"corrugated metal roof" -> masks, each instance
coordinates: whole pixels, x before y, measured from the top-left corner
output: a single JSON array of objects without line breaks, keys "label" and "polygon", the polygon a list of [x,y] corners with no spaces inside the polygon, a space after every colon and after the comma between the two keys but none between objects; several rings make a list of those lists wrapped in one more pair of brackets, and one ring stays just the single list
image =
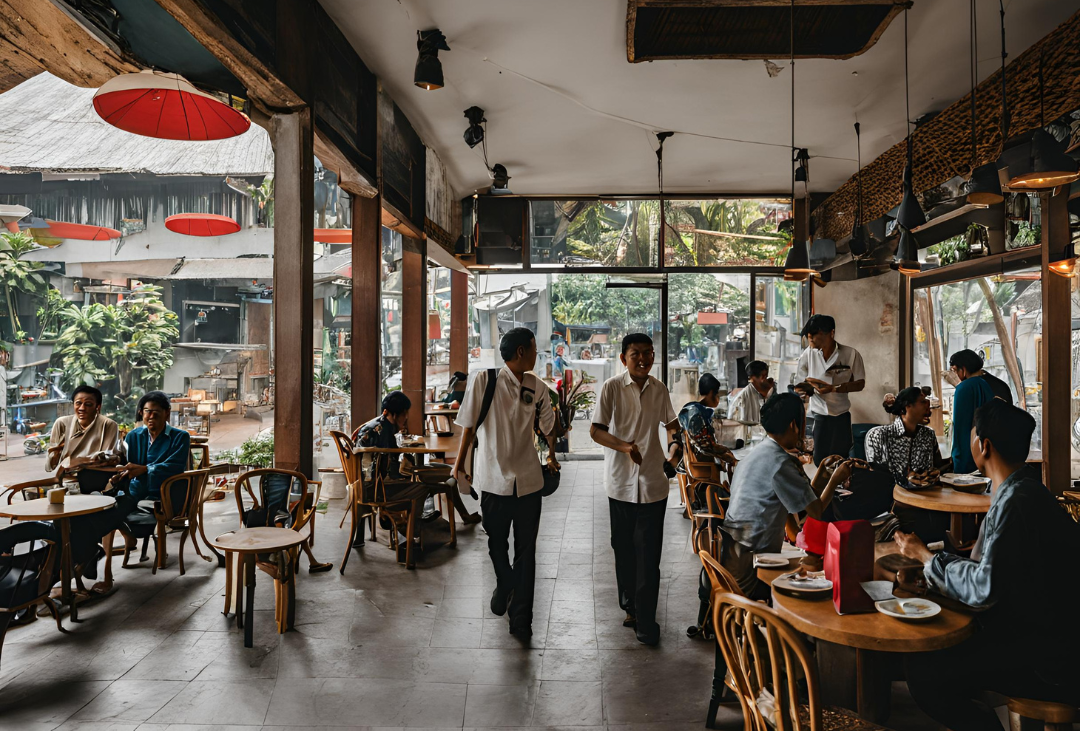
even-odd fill
[{"label": "corrugated metal roof", "polygon": [[68,172],[79,171],[149,173],[164,175],[265,175],[273,172],[273,155],[268,134],[263,128],[253,124],[244,134],[226,140],[207,142],[172,141],[145,137],[125,132],[105,123],[93,110],[92,98],[96,90],[77,87],[44,72],[0,95],[0,169],[12,172]]}]

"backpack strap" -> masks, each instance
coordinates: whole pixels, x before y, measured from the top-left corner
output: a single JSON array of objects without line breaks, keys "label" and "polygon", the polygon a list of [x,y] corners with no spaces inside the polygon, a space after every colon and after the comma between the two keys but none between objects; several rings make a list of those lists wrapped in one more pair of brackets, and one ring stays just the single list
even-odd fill
[{"label": "backpack strap", "polygon": [[490,409],[493,399],[497,382],[498,372],[497,368],[487,369],[488,378],[478,419],[474,431],[477,432],[485,420]]}]

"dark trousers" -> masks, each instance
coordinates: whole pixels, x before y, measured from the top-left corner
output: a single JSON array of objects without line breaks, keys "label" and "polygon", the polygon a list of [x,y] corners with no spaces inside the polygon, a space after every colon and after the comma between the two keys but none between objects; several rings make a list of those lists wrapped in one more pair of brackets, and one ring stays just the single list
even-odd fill
[{"label": "dark trousers", "polygon": [[630,503],[609,498],[611,530],[611,545],[614,550],[619,603],[621,608],[636,617],[638,634],[652,634],[659,631],[656,616],[660,579],[660,566],[667,498],[654,503]]},{"label": "dark trousers", "polygon": [[827,457],[836,454],[847,457],[852,447],[851,416],[849,412],[841,415],[835,416],[815,414],[812,434],[814,442],[813,459],[815,466]]},{"label": "dark trousers", "polygon": [[[542,496],[538,491],[520,498],[516,495],[504,496],[486,492],[481,492],[481,506],[483,526],[488,535],[489,553],[497,579],[497,589],[503,596],[513,592],[507,608],[511,627],[531,626],[536,568],[536,544],[542,508]],[[514,559],[512,565],[509,556],[509,536],[512,527],[514,536]]]},{"label": "dark trousers", "polygon": [[978,700],[982,691],[993,691],[1002,695],[1075,704],[1080,704],[1080,673],[1074,668],[1064,671],[1050,670],[1051,664],[1035,657],[1045,642],[1004,641],[985,631],[953,648],[930,653],[914,653],[906,657],[906,671],[910,693],[922,710],[941,724],[955,731],[1003,731],[994,711]]},{"label": "dark trousers", "polygon": [[138,500],[130,495],[121,495],[116,498],[115,507],[98,512],[69,519],[72,556],[74,564],[83,564],[95,556],[98,542],[107,534],[123,525],[128,515],[137,509]]}]

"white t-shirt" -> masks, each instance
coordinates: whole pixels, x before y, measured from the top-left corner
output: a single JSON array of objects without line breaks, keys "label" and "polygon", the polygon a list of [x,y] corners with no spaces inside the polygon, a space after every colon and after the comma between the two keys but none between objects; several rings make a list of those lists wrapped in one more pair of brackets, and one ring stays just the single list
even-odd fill
[{"label": "white t-shirt", "polygon": [[[520,383],[505,365],[498,371],[494,395],[487,415],[477,434],[478,445],[474,460],[473,487],[477,490],[505,496],[513,495],[516,482],[518,497],[538,492],[543,486],[543,473],[535,445],[533,425],[539,401],[540,427],[546,435],[552,431],[555,418],[547,388],[535,374],[527,373]],[[455,422],[461,428],[474,428],[479,417],[488,380],[488,371],[482,370],[471,375]],[[523,388],[532,390],[532,401],[527,404],[522,399]]]},{"label": "white t-shirt", "polygon": [[[747,424],[760,424],[760,412],[766,398],[762,396],[752,384],[748,384],[738,392],[734,398],[730,401],[728,411],[728,418]],[[767,395],[771,396],[776,390],[772,388]]]},{"label": "white t-shirt", "polygon": [[[862,357],[856,349],[837,343],[830,358],[825,359],[821,350],[809,347],[800,355],[797,368],[797,378],[800,383],[807,378],[820,379],[832,385],[839,385],[846,382],[865,380],[865,375]],[[850,408],[850,400],[848,394],[835,392],[823,395],[815,392],[810,401],[811,413],[834,416],[838,416],[847,413]]]},{"label": "white t-shirt", "polygon": [[608,496],[616,500],[633,503],[652,503],[665,499],[669,492],[669,481],[662,467],[667,455],[659,438],[660,425],[669,423],[676,418],[668,391],[662,382],[650,376],[641,391],[633,382],[627,370],[620,375],[610,378],[602,386],[593,423],[608,428],[609,433],[622,440],[635,442],[642,457],[642,465],[636,465],[628,454],[605,448],[605,487]]}]

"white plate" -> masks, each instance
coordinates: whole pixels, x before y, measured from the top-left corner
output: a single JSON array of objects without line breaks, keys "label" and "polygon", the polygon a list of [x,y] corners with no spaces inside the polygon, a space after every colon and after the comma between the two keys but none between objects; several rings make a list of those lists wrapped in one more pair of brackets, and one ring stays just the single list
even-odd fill
[{"label": "white plate", "polygon": [[761,554],[755,556],[755,568],[788,568],[790,564],[789,560],[785,558],[781,558],[774,554]]},{"label": "white plate", "polygon": [[773,580],[772,587],[777,589],[784,593],[802,596],[823,596],[832,593],[833,586],[832,582],[822,576],[803,580],[792,580],[798,573],[789,573],[780,576]]},{"label": "white plate", "polygon": [[973,486],[981,484],[986,486],[990,481],[985,477],[967,474],[951,473],[941,475],[940,480],[943,484],[950,485]]},{"label": "white plate", "polygon": [[929,619],[941,613],[941,606],[929,600],[919,598],[903,599],[893,598],[883,601],[875,602],[875,608],[882,614],[907,621],[921,621]]}]

